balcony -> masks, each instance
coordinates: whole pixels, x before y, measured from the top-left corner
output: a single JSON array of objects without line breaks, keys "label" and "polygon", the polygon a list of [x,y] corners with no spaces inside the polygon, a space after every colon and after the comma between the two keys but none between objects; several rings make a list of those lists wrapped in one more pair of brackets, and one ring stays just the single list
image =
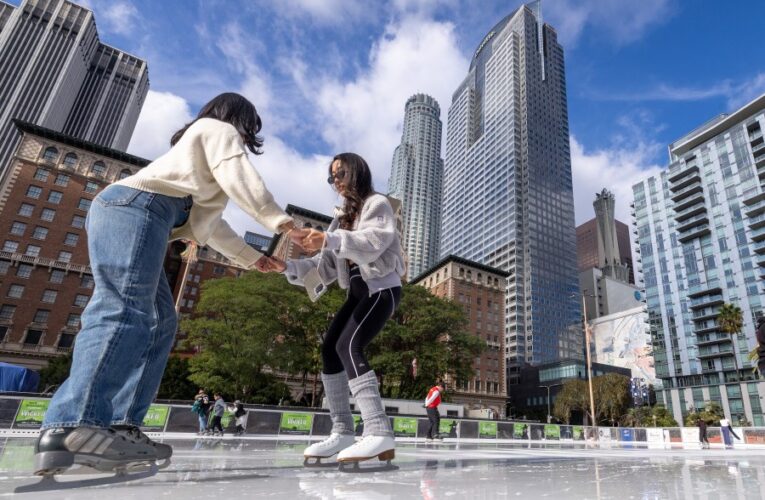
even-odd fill
[{"label": "balcony", "polygon": [[670,176],[668,179],[669,184],[677,183],[684,178],[692,174],[699,174],[699,167],[695,163],[690,165],[681,163],[670,167],[669,172]]},{"label": "balcony", "polygon": [[765,193],[758,193],[758,194],[750,198],[743,200],[743,202],[746,207],[744,210],[745,215],[750,218],[753,218],[765,212]]},{"label": "balcony", "polygon": [[714,351],[716,350],[705,351],[707,352],[701,351],[699,352],[697,357],[700,359],[706,359],[722,357],[727,356],[733,356],[734,354],[732,347],[728,350],[720,350]]},{"label": "balcony", "polygon": [[719,314],[719,310],[717,309],[711,311],[701,310],[693,311],[692,318],[694,322],[716,318]]},{"label": "balcony", "polygon": [[692,230],[682,235],[677,239],[682,243],[684,243],[711,233],[709,224],[704,224],[696,227]]},{"label": "balcony", "polygon": [[719,325],[715,324],[714,325],[696,329],[693,330],[694,333],[698,335],[703,334],[715,332],[719,332]]},{"label": "balcony", "polygon": [[749,222],[749,228],[752,230],[761,229],[759,228],[765,227],[765,214],[762,214],[755,217],[749,219],[748,224]]},{"label": "balcony", "polygon": [[676,211],[675,219],[677,222],[681,222],[689,218],[702,213],[706,213],[707,211],[705,203],[704,204],[703,199],[701,202],[683,209],[684,210],[679,210],[675,209]]},{"label": "balcony", "polygon": [[91,270],[89,266],[74,264],[53,259],[37,257],[16,253],[0,251],[0,260],[9,260],[13,263],[20,263],[31,264],[35,266],[42,266],[76,272],[82,274],[86,273],[91,274]]},{"label": "balcony", "polygon": [[699,177],[696,181],[674,193],[671,198],[673,202],[677,203],[677,202],[690,196],[694,194],[703,192],[703,187],[700,181]]},{"label": "balcony", "polygon": [[681,233],[693,228],[702,224],[708,224],[709,220],[708,216],[705,212],[701,214],[685,220],[680,223],[677,228],[677,232]]},{"label": "balcony", "polygon": [[698,168],[696,167],[697,172],[687,177],[682,178],[674,184],[670,182],[670,191],[675,194],[688,187],[697,183],[701,184],[701,177],[698,172]]},{"label": "balcony", "polygon": [[47,357],[51,357],[61,353],[71,351],[71,348],[60,348],[56,346],[52,346],[32,344],[27,344],[19,342],[4,342],[0,344],[0,352],[23,352],[28,354],[31,353]]},{"label": "balcony", "polygon": [[709,295],[696,298],[691,300],[689,306],[691,310],[695,310],[702,309],[706,307],[710,307],[720,305],[724,303],[724,298],[722,294],[718,294],[714,295]]},{"label": "balcony", "polygon": [[765,228],[761,228],[752,232],[750,236],[750,239],[755,242],[760,242],[765,240]]},{"label": "balcony", "polygon": [[719,285],[719,280],[713,280],[706,284],[696,286],[692,287],[689,291],[688,298],[692,298],[690,299],[701,297],[705,295],[718,295],[722,294],[722,290]]},{"label": "balcony", "polygon": [[675,203],[674,210],[679,213],[690,207],[691,207],[699,203],[704,203],[705,199],[702,191],[696,192],[689,196]]},{"label": "balcony", "polygon": [[726,343],[731,343],[732,341],[730,336],[722,334],[708,335],[709,336],[700,335],[695,344],[700,347],[703,346]]},{"label": "balcony", "polygon": [[760,242],[755,245],[754,244],[753,250],[756,254],[761,255],[765,254],[765,243],[761,242]]}]

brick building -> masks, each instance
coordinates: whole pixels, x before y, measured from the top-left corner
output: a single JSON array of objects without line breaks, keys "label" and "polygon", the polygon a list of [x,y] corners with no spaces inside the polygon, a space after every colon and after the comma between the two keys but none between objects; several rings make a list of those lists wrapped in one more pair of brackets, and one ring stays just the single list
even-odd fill
[{"label": "brick building", "polygon": [[486,342],[487,348],[474,363],[475,377],[471,380],[458,381],[447,380],[447,389],[451,402],[464,404],[467,411],[474,410],[492,409],[499,416],[505,416],[507,396],[505,362],[504,315],[503,311],[505,284],[508,273],[500,270],[455,256],[447,256],[433,267],[412,280],[412,284],[423,286],[436,296],[449,299],[459,304],[465,312],[469,320],[469,331]]}]

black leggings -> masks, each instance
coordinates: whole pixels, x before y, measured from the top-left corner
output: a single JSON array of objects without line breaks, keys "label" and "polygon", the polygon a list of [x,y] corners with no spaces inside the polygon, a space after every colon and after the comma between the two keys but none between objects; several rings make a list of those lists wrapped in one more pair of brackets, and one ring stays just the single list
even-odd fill
[{"label": "black leggings", "polygon": [[388,319],[392,316],[400,301],[401,287],[385,289],[371,295],[356,266],[350,270],[350,286],[346,301],[334,317],[324,338],[322,348],[323,370],[324,374],[336,374],[345,370],[349,379],[353,379],[371,370],[363,350],[383,328]]}]

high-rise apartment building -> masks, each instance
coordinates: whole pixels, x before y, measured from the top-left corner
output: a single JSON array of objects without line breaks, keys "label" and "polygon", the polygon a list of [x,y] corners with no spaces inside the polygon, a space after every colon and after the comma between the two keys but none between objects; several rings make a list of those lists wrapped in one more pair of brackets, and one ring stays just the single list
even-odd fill
[{"label": "high-rise apartment building", "polygon": [[468,330],[486,343],[486,349],[476,360],[473,366],[476,375],[470,380],[446,380],[451,402],[464,404],[468,410],[478,410],[491,409],[494,415],[504,417],[506,413],[507,392],[504,347],[504,281],[509,273],[454,256],[449,256],[444,259],[412,280],[412,283],[425,287],[435,296],[449,299],[462,307],[468,319]]},{"label": "high-rise apartment building", "polygon": [[147,66],[145,61],[100,42],[93,13],[87,9],[65,0],[25,0],[17,8],[0,1],[0,179],[4,176],[13,153],[22,138],[11,120],[18,119],[119,151],[127,148],[149,87]]},{"label": "high-rise apartment building", "polygon": [[[661,396],[678,421],[689,412],[703,407],[706,401],[717,401],[734,424],[743,418],[758,426],[765,425],[761,403],[765,395],[765,382],[755,380],[746,354],[756,345],[755,329],[756,317],[763,315],[763,284],[765,256],[765,94],[733,112],[720,116],[700,126],[669,146],[670,164],[668,169],[633,186],[635,226],[647,301],[651,336],[653,341],[656,373],[665,386]],[[736,304],[743,312],[743,329],[737,336],[722,331],[718,322],[719,308],[724,303]]]},{"label": "high-rise apartment building", "polygon": [[575,227],[563,50],[552,27],[543,23],[536,3],[522,6],[491,29],[476,49],[467,76],[453,94],[448,116],[440,254],[458,256],[509,272],[504,310],[508,383],[512,383],[524,363],[538,364],[568,358],[581,359],[583,355],[580,304],[576,259]]},{"label": "high-rise apartment building", "polygon": [[417,94],[407,99],[401,142],[394,151],[391,173],[389,181],[389,194],[402,202],[402,215],[403,229],[402,242],[407,256],[408,266],[408,276],[417,276],[435,264],[438,258],[438,247],[440,227],[443,163],[441,156],[441,147],[442,125],[440,118],[440,108],[435,98],[422,94]]}]

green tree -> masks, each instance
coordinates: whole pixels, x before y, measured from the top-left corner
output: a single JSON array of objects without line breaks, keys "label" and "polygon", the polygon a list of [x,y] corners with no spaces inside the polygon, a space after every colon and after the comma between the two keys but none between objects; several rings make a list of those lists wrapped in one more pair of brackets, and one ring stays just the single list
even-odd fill
[{"label": "green tree", "polygon": [[73,357],[71,351],[69,354],[51,359],[46,367],[40,370],[40,378],[38,390],[42,392],[52,392],[56,390],[60,384],[64,382],[69,375]]},{"label": "green tree", "polygon": [[658,427],[677,427],[678,423],[677,422],[672,415],[664,406],[660,405],[655,405],[652,410],[651,415],[652,420],[652,424]]},{"label": "green tree", "polygon": [[614,373],[610,373],[593,378],[593,388],[596,410],[596,422],[600,422],[604,421],[609,423],[614,426],[627,411],[630,402],[629,393],[629,377]]},{"label": "green tree", "polygon": [[743,311],[735,304],[726,303],[720,306],[719,313],[717,320],[721,331],[728,334],[731,338],[733,349],[733,356],[736,373],[736,380],[739,380],[739,367],[737,359],[736,337],[740,334],[743,328]]},{"label": "green tree", "polygon": [[157,399],[189,400],[193,399],[197,392],[197,387],[190,379],[189,359],[171,355],[166,366],[158,392]]},{"label": "green tree", "polygon": [[[467,331],[467,319],[461,306],[452,301],[435,296],[423,287],[414,285],[403,285],[401,303],[392,318],[368,348],[368,357],[377,374],[382,376],[381,392],[385,397],[419,399],[423,397],[436,380],[447,375],[453,380],[459,381],[471,379],[474,374],[473,362],[486,346],[484,341]],[[412,360],[417,359],[417,377],[413,375]]]},{"label": "green tree", "polygon": [[703,420],[709,425],[716,425],[722,417],[724,419],[724,413],[720,404],[714,401],[705,402],[705,406],[702,411],[692,412],[686,415],[684,419],[684,426],[695,426],[699,420]]},{"label": "green tree", "polygon": [[556,396],[552,412],[555,417],[566,424],[570,424],[571,414],[574,411],[589,412],[589,408],[588,389],[586,381],[578,379],[573,379],[565,382]]}]

